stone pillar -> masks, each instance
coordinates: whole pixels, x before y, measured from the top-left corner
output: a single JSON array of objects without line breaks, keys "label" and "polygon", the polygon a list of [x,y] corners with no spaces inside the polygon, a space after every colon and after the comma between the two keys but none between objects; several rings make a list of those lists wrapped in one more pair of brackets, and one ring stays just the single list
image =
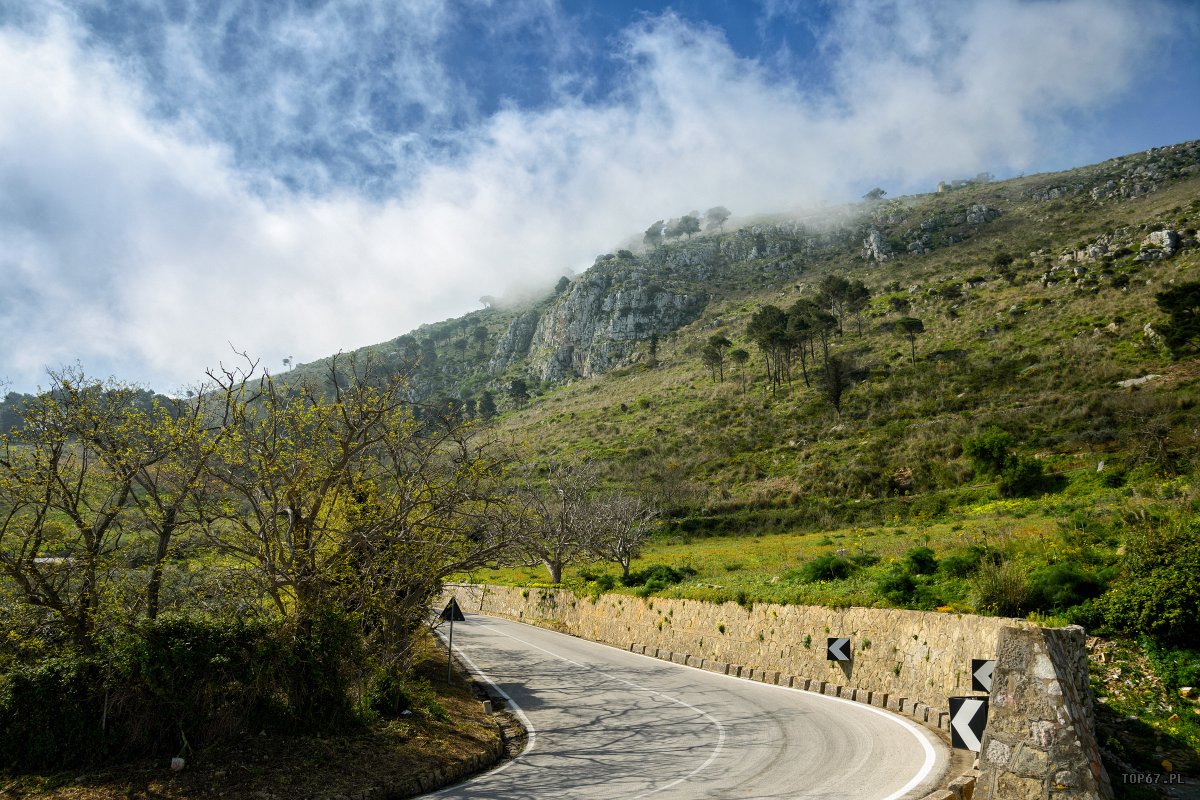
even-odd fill
[{"label": "stone pillar", "polygon": [[1095,736],[1093,700],[1089,685],[1084,630],[1078,626],[1056,629],[1002,628],[998,636],[997,657],[987,725],[981,744],[980,775],[975,794],[976,800],[1043,800],[1051,797],[1066,800],[1111,800],[1113,796],[1107,773],[1102,766]]}]

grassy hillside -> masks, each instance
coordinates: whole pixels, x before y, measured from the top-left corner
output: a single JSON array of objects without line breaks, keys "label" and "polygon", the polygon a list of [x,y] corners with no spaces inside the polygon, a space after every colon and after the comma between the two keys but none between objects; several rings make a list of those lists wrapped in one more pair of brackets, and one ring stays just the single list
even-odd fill
[{"label": "grassy hillside", "polygon": [[[929,218],[948,206],[991,205],[1003,215],[970,238],[919,256],[905,255],[877,265],[851,252],[805,268],[785,282],[715,298],[700,319],[662,344],[655,368],[639,365],[560,388],[505,416],[501,426],[543,453],[588,453],[614,465],[614,473],[661,488],[672,505],[691,511],[806,504],[817,498],[835,504],[906,497],[905,508],[942,505],[930,497],[971,484],[971,469],[961,454],[962,439],[995,424],[1017,437],[1021,451],[1042,458],[1053,473],[1096,468],[1101,460],[1109,470],[1159,469],[1186,457],[1196,395],[1196,363],[1172,360],[1152,332],[1163,317],[1153,297],[1168,286],[1196,278],[1196,247],[1154,261],[1138,261],[1141,242],[1149,232],[1167,227],[1194,231],[1200,219],[1200,179],[1193,177],[1149,195],[1093,208],[1093,201],[1016,202],[1038,186],[1033,178],[896,202],[903,219],[888,227],[896,232],[918,217]],[[772,393],[757,350],[745,334],[749,317],[766,302],[783,307],[813,295],[821,276],[832,273],[860,279],[873,291],[869,307],[833,338],[832,352],[854,363],[854,379],[838,414],[823,395],[815,374],[809,387],[800,378]],[[724,381],[714,381],[699,357],[707,337],[721,333],[753,355],[743,370],[728,363]],[[1085,264],[1059,261],[1062,255],[1117,231],[1113,255]],[[910,342],[893,329],[901,315],[920,318],[926,330],[916,340],[916,364],[911,363]],[[1151,374],[1161,376],[1125,389],[1117,384]],[[997,268],[996,254],[1014,255],[1013,264]]]},{"label": "grassy hillside", "polygon": [[[722,601],[888,606],[1029,616],[1053,624],[1079,623],[1108,637],[1097,640],[1094,679],[1110,771],[1200,772],[1200,707],[1180,693],[1200,680],[1198,598],[1200,494],[1194,484],[1200,365],[1193,357],[1174,358],[1163,343],[1159,292],[1200,279],[1200,148],[1188,144],[1065,173],[1035,176],[874,204],[811,248],[811,230],[785,254],[725,263],[703,315],[662,342],[656,359],[552,389],[499,419],[499,428],[546,461],[585,456],[604,465],[611,480],[657,496],[669,513],[624,587],[614,566],[582,563],[565,578],[581,592],[618,591]],[[839,412],[822,386],[819,349],[807,386],[796,366],[789,384],[772,387],[748,326],[759,309],[814,297],[827,274],[864,282],[872,299],[830,339],[830,354],[851,365]],[[1036,466],[1030,481],[1013,486],[965,452],[988,435],[1006,439],[1011,462]],[[714,334],[751,354],[743,368],[727,359],[722,380],[701,357]],[[483,580],[536,584],[546,573],[533,566],[480,573]],[[874,230],[893,256],[883,261],[864,258],[862,243]],[[904,316],[921,320],[924,330],[912,342],[897,328]],[[1120,785],[1121,796],[1155,796]]]}]

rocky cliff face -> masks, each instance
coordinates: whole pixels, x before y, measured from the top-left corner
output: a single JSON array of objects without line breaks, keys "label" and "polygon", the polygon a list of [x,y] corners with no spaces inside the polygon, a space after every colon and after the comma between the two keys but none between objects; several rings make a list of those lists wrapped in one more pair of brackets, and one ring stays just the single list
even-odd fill
[{"label": "rocky cliff face", "polygon": [[[558,381],[574,377],[586,377],[632,363],[647,355],[653,341],[694,320],[707,304],[707,295],[667,287],[641,266],[637,259],[603,261],[574,282],[538,320],[528,348],[528,371],[544,381]],[[705,266],[707,262],[702,260],[691,266]]]}]

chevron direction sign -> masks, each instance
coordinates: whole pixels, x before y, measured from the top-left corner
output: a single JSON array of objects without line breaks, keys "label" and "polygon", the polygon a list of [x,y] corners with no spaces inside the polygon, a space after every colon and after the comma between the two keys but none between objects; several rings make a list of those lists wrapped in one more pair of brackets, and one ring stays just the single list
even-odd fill
[{"label": "chevron direction sign", "polygon": [[948,697],[951,719],[951,731],[952,747],[979,752],[988,714],[988,699],[976,697]]},{"label": "chevron direction sign", "polygon": [[993,685],[993,676],[996,663],[995,659],[988,660],[978,659],[972,659],[972,691],[985,692],[991,693]]},{"label": "chevron direction sign", "polygon": [[834,661],[851,661],[851,647],[849,638],[837,638],[829,637],[827,647],[827,660]]}]

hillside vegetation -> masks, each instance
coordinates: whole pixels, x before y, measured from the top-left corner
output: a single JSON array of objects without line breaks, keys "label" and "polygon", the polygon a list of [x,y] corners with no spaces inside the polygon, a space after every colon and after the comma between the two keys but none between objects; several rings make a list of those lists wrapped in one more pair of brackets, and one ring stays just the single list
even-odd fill
[{"label": "hillside vegetation", "polygon": [[38,397],[9,395],[0,411],[0,607],[11,627],[0,648],[0,768],[18,772],[81,765],[235,744],[253,731],[334,733],[393,723],[412,710],[438,716],[414,667],[429,604],[449,576],[527,584],[553,580],[586,595],[609,591],[727,601],[858,605],[1032,617],[1048,624],[1080,623],[1096,636],[1095,682],[1112,770],[1200,770],[1200,625],[1200,495],[1194,485],[1200,387],[1200,142],[1148,151],[1069,172],[996,182],[983,175],[926,195],[889,199],[878,189],[853,206],[725,224],[653,223],[642,248],[601,255],[585,274],[562,277],[543,297],[520,302],[482,298],[487,308],[271,377],[255,363],[210,375],[209,391],[177,400],[70,370],[51,374],[53,389]]}]

